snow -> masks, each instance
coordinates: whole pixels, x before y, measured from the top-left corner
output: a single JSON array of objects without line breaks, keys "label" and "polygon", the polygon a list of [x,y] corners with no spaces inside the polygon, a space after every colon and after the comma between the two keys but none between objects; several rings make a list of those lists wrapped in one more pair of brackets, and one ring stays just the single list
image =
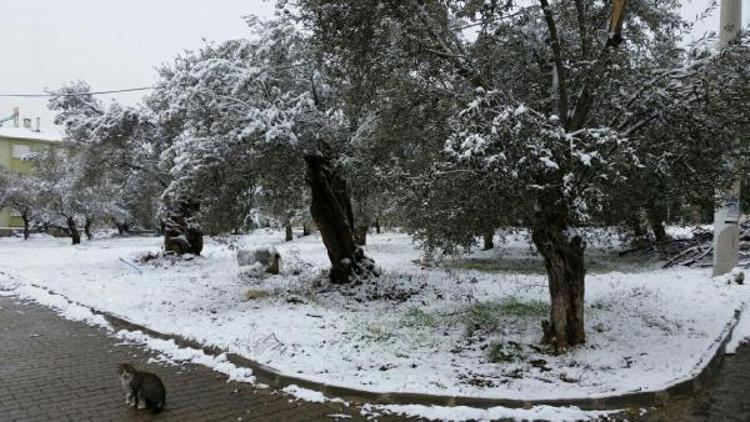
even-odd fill
[{"label": "snow", "polygon": [[330,398],[326,397],[323,393],[316,391],[308,389],[303,388],[293,384],[282,389],[283,392],[293,396],[298,399],[303,400],[309,402],[318,403],[333,402],[342,403],[347,406],[349,405],[348,403],[339,398]]},{"label": "snow", "polygon": [[15,127],[0,127],[0,138],[6,138],[21,139],[54,142],[62,142],[62,137],[58,132],[44,131],[37,131],[25,128]]},{"label": "snow", "polygon": [[179,346],[172,340],[157,339],[146,335],[139,331],[133,331],[121,330],[116,333],[117,337],[125,340],[126,344],[137,344],[142,345],[152,350],[160,352],[161,361],[165,363],[174,364],[182,362],[189,362],[195,364],[207,366],[217,372],[227,375],[229,380],[244,382],[254,383],[255,379],[251,369],[238,367],[227,360],[226,354],[221,354],[217,356],[208,355],[201,350],[190,348],[184,348]]},{"label": "snow", "polygon": [[529,409],[498,407],[482,409],[463,406],[449,407],[414,405],[364,405],[363,414],[370,416],[378,416],[384,414],[391,414],[422,418],[429,420],[450,421],[488,421],[504,419],[523,421],[541,420],[553,422],[580,421],[589,421],[600,420],[608,415],[618,413],[611,411],[584,411],[576,407],[570,407],[536,406]]},{"label": "snow", "polygon": [[295,385],[289,385],[281,390],[286,393],[294,396],[302,400],[315,403],[324,403],[328,400],[323,393],[316,391],[302,388]]},{"label": "snow", "polygon": [[[73,248],[67,239],[0,239],[0,290],[27,297],[58,309],[69,318],[97,324],[97,318],[46,292],[46,288],[82,305],[105,311],[157,331],[176,334],[269,365],[285,373],[324,383],[379,392],[413,392],[532,400],[539,399],[594,397],[661,389],[697,374],[714,354],[736,311],[750,297],[750,287],[710,277],[710,270],[678,268],[664,270],[629,264],[608,265],[614,243],[601,240],[602,232],[583,234],[591,254],[586,290],[587,345],[557,357],[538,349],[541,319],[546,318],[548,294],[545,276],[538,271],[541,263],[523,230],[504,234],[494,251],[479,252],[432,269],[417,264],[421,256],[408,235],[392,232],[369,236],[366,252],[384,271],[376,283],[344,288],[321,282],[329,261],[319,236],[310,236],[282,244],[283,232],[259,231],[230,241],[206,239],[203,255],[189,260],[162,258],[143,264],[137,258],[160,249],[162,239],[153,237],[98,239]],[[236,249],[265,246],[274,243],[287,264],[282,275],[246,275],[237,266]],[[171,359],[205,363],[237,379],[253,379],[250,373],[237,373],[225,359],[196,355],[191,351],[175,351],[175,345],[134,335],[123,336],[164,352]],[[518,359],[493,364],[487,357],[492,344],[518,347]],[[468,334],[467,317],[484,313],[495,319],[491,329]],[[120,258],[140,269],[141,273],[122,263]],[[247,295],[249,289],[263,294]]]},{"label": "snow", "polygon": [[547,167],[552,169],[557,170],[559,169],[559,165],[551,159],[549,157],[543,156],[539,158],[541,162],[545,164]]},{"label": "snow", "polygon": [[515,109],[514,113],[514,117],[515,115],[516,117],[528,112],[528,107],[522,104],[521,104]]}]

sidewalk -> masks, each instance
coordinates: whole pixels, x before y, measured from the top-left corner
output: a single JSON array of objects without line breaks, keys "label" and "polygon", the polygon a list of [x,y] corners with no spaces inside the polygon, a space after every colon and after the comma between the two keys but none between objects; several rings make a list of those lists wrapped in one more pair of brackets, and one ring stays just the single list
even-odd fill
[{"label": "sidewalk", "polygon": [[750,402],[749,398],[750,382],[750,346],[741,346],[738,350],[736,355],[726,357],[712,385],[692,398],[673,403],[661,409],[656,410],[646,416],[645,421],[650,422],[746,422],[750,421]]},{"label": "sidewalk", "polygon": [[[0,297],[0,421],[140,421],[159,420],[170,421],[333,421],[340,419],[330,415],[348,415],[344,420],[365,420],[354,410],[338,404],[317,404],[299,401],[290,401],[290,397],[263,389],[256,389],[250,384],[227,382],[223,376],[201,366],[187,365],[180,367],[149,364],[150,352],[134,346],[117,345],[118,340],[108,336],[104,330],[65,320],[46,308],[33,304],[20,304],[16,298]],[[129,361],[138,367],[159,374],[167,387],[167,404],[163,413],[155,417],[145,412],[127,409],[116,369],[117,362]]]},{"label": "sidewalk", "polygon": [[[365,420],[357,411],[336,403],[318,404],[300,401],[291,401],[290,397],[244,383],[227,382],[224,376],[200,365],[166,366],[147,363],[153,353],[138,347],[118,344],[119,340],[108,336],[104,330],[63,319],[47,308],[31,303],[20,303],[16,298],[0,297],[0,421],[239,421],[360,421]],[[633,419],[651,422],[734,421],[750,421],[750,403],[747,399],[747,391],[750,386],[750,347],[741,347],[737,355],[727,357],[713,385],[693,398],[674,403]],[[160,375],[167,388],[167,405],[164,412],[156,416],[126,408],[115,365],[124,360]],[[378,419],[391,421],[401,419],[390,416]]]}]

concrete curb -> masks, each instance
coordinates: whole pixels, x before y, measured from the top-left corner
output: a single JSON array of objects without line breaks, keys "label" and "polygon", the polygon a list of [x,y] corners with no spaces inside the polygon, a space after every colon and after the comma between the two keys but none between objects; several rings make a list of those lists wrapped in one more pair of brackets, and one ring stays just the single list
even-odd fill
[{"label": "concrete curb", "polygon": [[[465,406],[481,408],[500,406],[511,408],[528,408],[538,405],[565,406],[575,406],[585,410],[620,410],[633,407],[642,408],[661,406],[670,401],[686,398],[703,389],[712,381],[724,359],[726,347],[741,316],[741,310],[736,310],[732,321],[726,324],[721,336],[717,341],[720,345],[708,362],[695,377],[678,382],[662,390],[633,392],[620,395],[594,398],[587,398],[528,400],[435,395],[414,393],[393,392],[379,393],[311,381],[303,378],[283,374],[274,368],[233,353],[227,353],[227,359],[236,366],[252,369],[257,381],[278,389],[294,384],[300,387],[321,392],[329,397],[336,397],[355,403],[390,404],[413,404],[447,406]],[[226,352],[219,348],[204,345],[177,335],[161,333],[103,311],[71,301],[67,297],[40,286],[34,285],[47,291],[51,294],[61,296],[70,302],[90,309],[93,313],[104,317],[114,328],[132,331],[140,331],[149,336],[164,340],[173,340],[177,345],[201,350],[208,355],[216,356]]]}]

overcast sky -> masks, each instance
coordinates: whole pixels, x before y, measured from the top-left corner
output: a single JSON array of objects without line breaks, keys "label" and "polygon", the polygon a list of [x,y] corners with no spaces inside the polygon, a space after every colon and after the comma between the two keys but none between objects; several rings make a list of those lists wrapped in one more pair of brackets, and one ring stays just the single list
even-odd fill
[{"label": "overcast sky", "polygon": [[[40,93],[46,88],[55,88],[68,81],[82,79],[88,82],[95,91],[151,85],[155,80],[155,67],[169,60],[182,50],[200,47],[203,38],[210,40],[223,40],[246,36],[248,32],[241,16],[249,14],[271,17],[274,9],[273,2],[262,0],[124,0],[113,1],[91,0],[3,0],[0,16],[0,58],[3,64],[0,73],[0,93]],[[46,99],[32,99],[0,98],[0,118],[10,115],[13,106],[20,106],[22,117],[42,117],[42,128],[52,129],[52,115],[46,108]],[[683,0],[684,15],[691,20],[710,0]],[[718,15],[702,24],[698,31],[715,30],[718,25]],[[117,95],[115,99],[133,104],[142,93]],[[746,16],[750,15],[750,0],[743,0]]]},{"label": "overcast sky", "polygon": [[[210,40],[224,40],[246,36],[248,32],[242,16],[251,14],[267,17],[273,16],[274,6],[272,2],[260,0],[2,0],[0,18],[0,93],[39,93],[45,88],[56,88],[68,81],[82,79],[88,82],[94,90],[104,90],[149,85],[156,80],[155,66],[168,61],[182,50],[200,47],[203,38]],[[46,108],[46,99],[0,98],[0,118],[11,115],[13,105],[20,107],[22,117],[42,117],[42,128],[52,129],[52,115]],[[117,100],[134,103],[143,93],[117,95]]]}]

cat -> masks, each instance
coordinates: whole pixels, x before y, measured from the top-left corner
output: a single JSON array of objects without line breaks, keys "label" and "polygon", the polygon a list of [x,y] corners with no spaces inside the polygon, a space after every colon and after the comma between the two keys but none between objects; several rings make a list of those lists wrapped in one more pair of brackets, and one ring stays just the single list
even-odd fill
[{"label": "cat", "polygon": [[152,413],[157,414],[163,410],[165,404],[166,392],[163,384],[160,378],[154,374],[147,372],[138,370],[130,364],[126,363],[118,364],[118,371],[123,388],[125,392],[125,401],[126,405],[140,409],[149,409]]}]

